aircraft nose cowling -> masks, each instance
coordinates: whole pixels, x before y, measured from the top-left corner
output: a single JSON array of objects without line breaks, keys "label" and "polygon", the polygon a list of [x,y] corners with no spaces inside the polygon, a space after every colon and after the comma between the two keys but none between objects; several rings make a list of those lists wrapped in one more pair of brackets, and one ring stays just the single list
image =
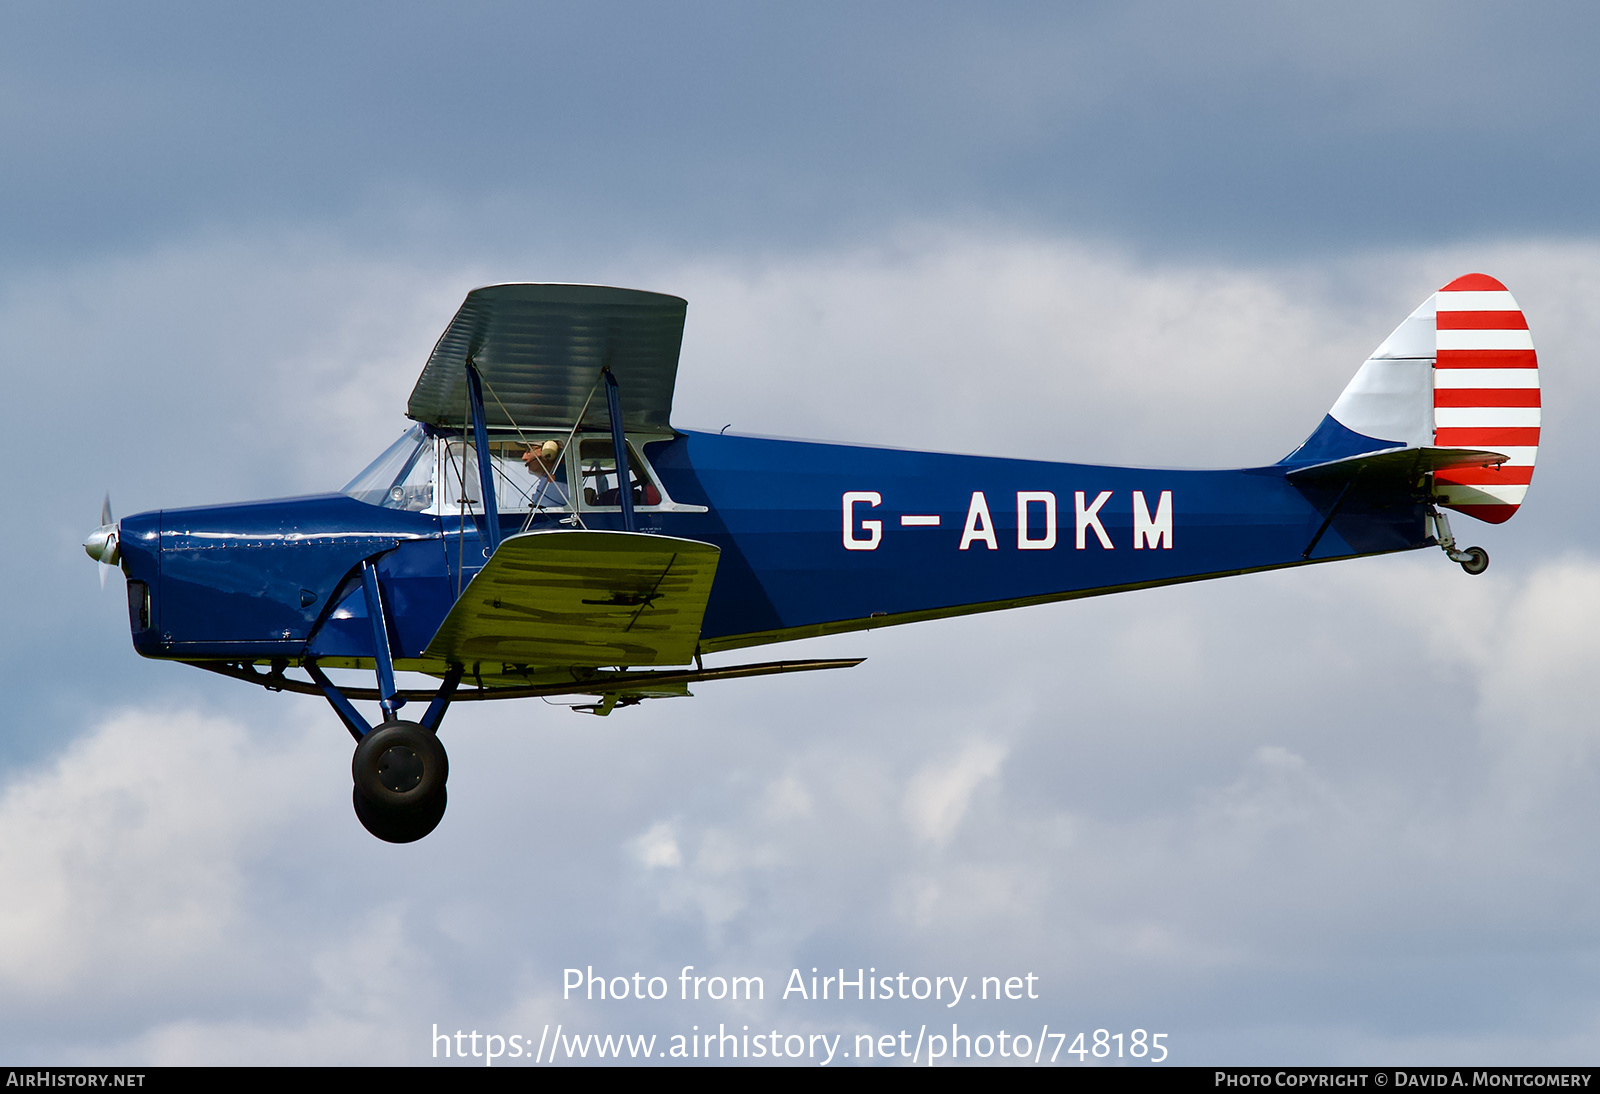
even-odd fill
[{"label": "aircraft nose cowling", "polygon": [[83,544],[86,553],[95,561],[108,565],[116,565],[120,558],[120,546],[117,526],[107,524],[98,528],[87,537]]}]

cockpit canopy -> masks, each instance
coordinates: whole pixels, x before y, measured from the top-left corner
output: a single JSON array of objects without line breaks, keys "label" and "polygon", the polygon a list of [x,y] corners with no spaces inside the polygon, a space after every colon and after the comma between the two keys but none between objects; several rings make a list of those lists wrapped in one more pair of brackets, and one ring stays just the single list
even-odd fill
[{"label": "cockpit canopy", "polygon": [[[620,503],[613,443],[610,434],[579,433],[569,441],[569,434],[491,434],[489,446],[493,467],[496,507],[501,513],[571,512],[575,506],[582,511],[619,509]],[[418,424],[411,427],[364,470],[342,488],[342,492],[363,502],[388,508],[445,515],[481,511],[480,482],[476,448],[468,438]],[[640,449],[648,442],[666,437],[628,437],[627,441],[629,477],[635,506],[673,508]],[[539,450],[546,441],[554,441],[559,451],[547,464]],[[580,484],[574,493],[569,484]]]}]

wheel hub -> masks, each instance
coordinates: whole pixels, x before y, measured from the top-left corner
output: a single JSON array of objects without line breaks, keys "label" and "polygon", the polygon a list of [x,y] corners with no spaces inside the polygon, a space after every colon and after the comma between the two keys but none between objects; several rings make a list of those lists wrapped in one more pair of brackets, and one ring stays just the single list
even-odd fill
[{"label": "wheel hub", "polygon": [[378,761],[378,778],[386,788],[396,793],[405,793],[415,789],[422,781],[425,771],[424,760],[408,745],[396,745],[384,750]]}]

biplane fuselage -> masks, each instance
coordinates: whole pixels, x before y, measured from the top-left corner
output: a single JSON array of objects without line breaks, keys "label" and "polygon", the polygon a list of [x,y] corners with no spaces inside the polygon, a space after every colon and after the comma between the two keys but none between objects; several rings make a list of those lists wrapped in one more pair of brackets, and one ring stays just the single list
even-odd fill
[{"label": "biplane fuselage", "polygon": [[[358,742],[352,765],[357,816],[379,838],[404,843],[427,834],[444,813],[447,761],[435,731],[452,701],[559,695],[593,696],[590,713],[681,694],[698,681],[854,666],[856,659],[705,665],[704,656],[807,637],[1435,545],[1473,574],[1488,566],[1481,548],[1457,549],[1444,508],[1500,523],[1517,510],[1530,481],[1539,432],[1538,372],[1524,316],[1501,284],[1470,274],[1432,295],[1376,350],[1308,441],[1278,463],[1236,470],[1156,470],[1018,460],[677,430],[669,420],[686,304],[675,296],[590,286],[506,284],[473,291],[438,342],[408,402],[409,431],[339,493],[236,505],[153,511],[112,523],[108,507],[85,549],[126,572],[133,643],[141,655],[186,662],[273,689],[322,694]],[[328,669],[374,671],[376,689],[334,683]],[[396,671],[435,676],[437,689],[402,689]],[[350,700],[378,699],[384,720],[374,727]],[[397,712],[416,700],[429,705],[414,723]]]},{"label": "biplane fuselage", "polygon": [[[673,506],[637,506],[638,531],[710,543],[721,551],[698,640],[702,654],[816,635],[1426,546],[1425,500],[1385,495],[1348,498],[1322,530],[1340,484],[1290,482],[1288,464],[1228,471],[1134,469],[975,457],[691,432],[636,447]],[[381,508],[340,493],[246,504],[150,512],[122,520],[122,556],[134,593],[134,643],[145,656],[189,660],[320,660],[331,667],[371,667],[375,648],[356,570],[372,558],[391,606],[395,667],[445,670],[425,663],[424,652],[457,597],[484,564],[481,517]],[[501,513],[502,534],[572,528],[564,508],[537,514]],[[577,510],[589,529],[621,531],[620,512]]]}]

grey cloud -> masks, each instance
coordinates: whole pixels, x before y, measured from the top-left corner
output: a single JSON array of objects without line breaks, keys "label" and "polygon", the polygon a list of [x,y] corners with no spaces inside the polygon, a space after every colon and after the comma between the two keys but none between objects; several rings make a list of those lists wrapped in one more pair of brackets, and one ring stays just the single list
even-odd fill
[{"label": "grey cloud", "polygon": [[0,176],[8,254],[36,258],[63,248],[119,251],[218,223],[281,226],[319,221],[374,247],[456,240],[501,253],[557,240],[580,248],[715,241],[721,247],[840,244],[897,219],[985,218],[1018,227],[1126,240],[1149,252],[1257,255],[1595,229],[1587,183],[1594,165],[1594,15],[1566,4],[1523,5],[1511,21],[1494,4],[1352,5],[1322,10],[1243,1],[1224,5],[811,5],[805,8],[719,4],[479,5],[447,11],[426,5],[282,6],[243,13],[170,3],[138,11],[42,4],[13,12],[1,54],[10,109],[0,117],[12,167]]}]

